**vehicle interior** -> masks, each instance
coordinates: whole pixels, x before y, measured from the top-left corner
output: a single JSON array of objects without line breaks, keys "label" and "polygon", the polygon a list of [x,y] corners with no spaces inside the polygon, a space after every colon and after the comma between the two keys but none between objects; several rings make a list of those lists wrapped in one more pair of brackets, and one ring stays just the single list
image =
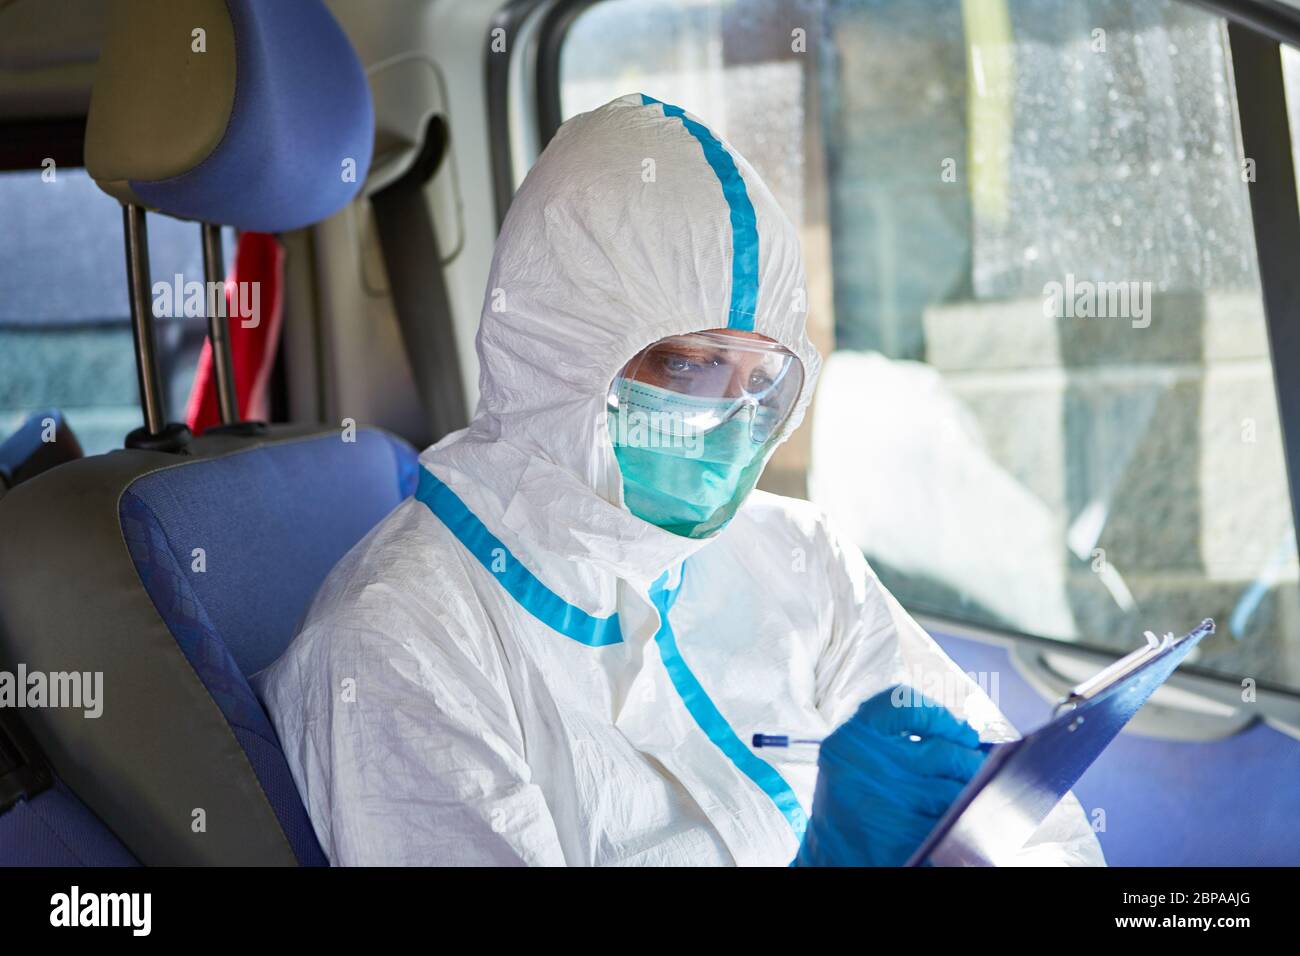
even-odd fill
[{"label": "vehicle interior", "polygon": [[[1300,573],[1296,534],[1300,481],[1300,0],[0,0],[0,670],[101,679],[109,707],[0,706],[0,866],[328,865],[251,677],[281,656],[321,581],[339,559],[416,489],[419,451],[468,424],[477,399],[476,337],[495,240],[516,188],[564,120],[628,93],[644,93],[703,117],[750,160],[799,229],[809,286],[810,333],[826,361],[812,412],[767,468],[760,488],[811,501],[836,518],[898,600],[1022,730],[1041,724],[1071,687],[1155,634],[1184,633],[1209,616],[1219,625],[1074,787],[1111,866],[1298,865],[1300,852]],[[1043,318],[1053,296],[1079,313]]]}]

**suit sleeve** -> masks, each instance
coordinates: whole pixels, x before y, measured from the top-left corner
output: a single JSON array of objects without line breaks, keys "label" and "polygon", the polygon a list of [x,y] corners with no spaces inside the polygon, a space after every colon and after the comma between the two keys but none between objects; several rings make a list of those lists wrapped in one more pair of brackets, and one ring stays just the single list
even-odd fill
[{"label": "suit sleeve", "polygon": [[322,846],[333,865],[564,865],[565,859],[551,814],[525,758],[521,731],[489,622],[464,619],[467,609],[429,607],[429,599],[372,581],[349,589],[345,599],[317,611],[286,654],[257,680]]},{"label": "suit sleeve", "polygon": [[[950,659],[883,586],[859,550],[834,532],[823,517],[816,526],[813,550],[819,557],[829,592],[824,598],[833,610],[827,625],[828,632],[816,669],[817,705],[828,725],[837,727],[852,715],[861,701],[896,683],[906,684],[941,702],[957,716],[970,722],[985,740],[1012,739],[1017,733],[985,691]],[[1101,849],[1077,799],[1068,793],[1014,858],[1005,865],[1105,865]]]}]

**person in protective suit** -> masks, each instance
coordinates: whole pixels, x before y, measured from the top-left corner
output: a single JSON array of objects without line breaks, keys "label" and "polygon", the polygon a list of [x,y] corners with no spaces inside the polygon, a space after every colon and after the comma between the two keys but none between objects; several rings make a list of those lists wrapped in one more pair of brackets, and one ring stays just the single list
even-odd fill
[{"label": "person in protective suit", "polygon": [[[855,549],[812,504],[752,490],[772,451],[801,423],[821,362],[806,333],[804,278],[796,230],[746,161],[691,114],[637,94],[573,118],[560,129],[515,195],[496,246],[479,330],[480,402],[472,423],[422,453],[419,489],[351,551],[324,582],[289,650],[257,679],[324,852],[334,864],[902,864],[980,764],[979,737],[1005,725],[993,704],[898,605]],[[1100,864],[1101,851],[1077,801],[1069,795],[1011,863]],[[754,751],[748,743],[760,731],[827,739],[817,759],[808,748]]]}]

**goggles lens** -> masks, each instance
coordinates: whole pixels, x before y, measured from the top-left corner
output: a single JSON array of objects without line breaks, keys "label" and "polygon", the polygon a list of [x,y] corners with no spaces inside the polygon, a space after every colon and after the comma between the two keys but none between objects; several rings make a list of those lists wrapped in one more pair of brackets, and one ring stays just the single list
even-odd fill
[{"label": "goggles lens", "polygon": [[734,419],[748,420],[750,439],[763,445],[779,433],[797,402],[803,384],[803,365],[791,351],[770,340],[745,338],[714,332],[698,332],[661,339],[631,358],[611,384],[607,405],[613,414],[631,414],[642,409],[644,393],[652,391],[663,398],[656,406],[656,413],[669,419],[654,423],[656,428],[684,436],[705,434]]}]

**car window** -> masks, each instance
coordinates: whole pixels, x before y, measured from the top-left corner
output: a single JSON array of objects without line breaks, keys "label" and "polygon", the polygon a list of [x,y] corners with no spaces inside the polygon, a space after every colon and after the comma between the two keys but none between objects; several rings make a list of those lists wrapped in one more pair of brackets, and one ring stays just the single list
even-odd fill
[{"label": "car window", "polygon": [[828,360],[808,426],[777,461],[767,486],[823,504],[910,610],[975,625],[1119,650],[1132,650],[1145,630],[1183,632],[1209,615],[1220,625],[1194,663],[1214,672],[1300,686],[1296,547],[1248,200],[1249,162],[1241,153],[1225,22],[1190,3],[1096,0],[733,0],[603,0],[578,17],[564,38],[559,83],[566,117],[628,92],[644,92],[699,114],[751,161],[801,230],[810,286],[812,334]]},{"label": "car window", "polygon": [[[0,173],[0,254],[0,437],[9,435],[33,410],[60,408],[87,455],[122,447],[125,435],[142,423],[127,299],[121,204],[100,191],[83,169],[54,169]],[[164,315],[156,320],[155,331],[160,366],[171,419],[181,418],[206,329],[205,318]],[[147,223],[153,281],[203,281],[199,227],[150,213]]]}]

